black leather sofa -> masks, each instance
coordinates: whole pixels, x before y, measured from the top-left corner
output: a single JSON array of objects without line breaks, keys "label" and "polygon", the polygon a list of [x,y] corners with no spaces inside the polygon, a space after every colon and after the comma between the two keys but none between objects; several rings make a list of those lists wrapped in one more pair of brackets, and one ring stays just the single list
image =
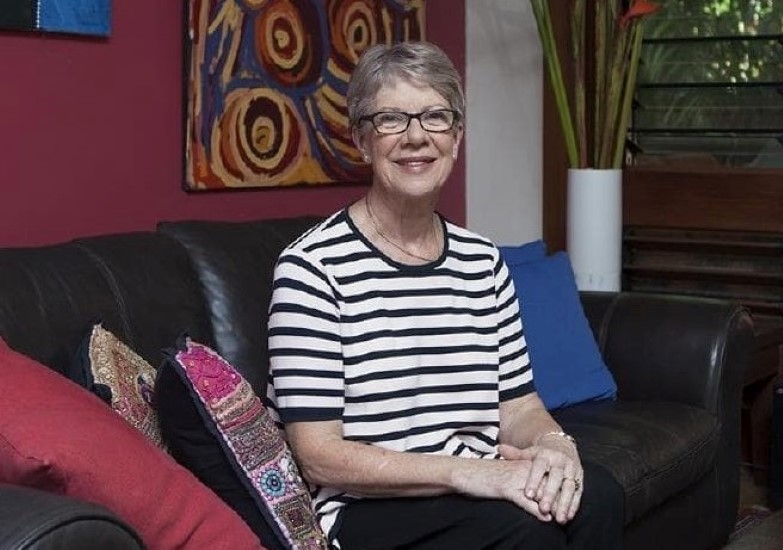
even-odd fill
[{"label": "black leather sofa", "polygon": [[[742,374],[751,350],[752,324],[747,311],[730,303],[696,298],[621,293],[583,295],[583,303],[601,349],[619,387],[618,401],[580,405],[554,412],[557,419],[577,438],[583,456],[608,466],[626,490],[626,549],[704,549],[718,547],[725,541],[735,521],[739,486],[739,423]],[[64,372],[91,321],[97,318],[155,366],[159,363],[161,349],[170,346],[183,331],[215,347],[248,378],[261,395],[266,381],[266,316],[273,265],[282,247],[317,220],[311,217],[242,223],[198,222],[161,223],[157,231],[100,236],[46,247],[0,249],[0,335],[11,347],[60,372]],[[0,486],[0,548],[91,548],[136,549],[142,546],[132,529],[108,511],[84,502],[16,486]]]}]

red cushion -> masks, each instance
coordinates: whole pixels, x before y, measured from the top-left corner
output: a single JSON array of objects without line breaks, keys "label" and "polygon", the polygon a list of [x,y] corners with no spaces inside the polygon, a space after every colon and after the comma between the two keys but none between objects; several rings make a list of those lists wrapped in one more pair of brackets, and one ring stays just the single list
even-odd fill
[{"label": "red cushion", "polygon": [[196,548],[223,549],[262,549],[257,538],[240,517],[184,468],[155,446],[96,397],[59,374],[12,350],[0,338],[0,389],[0,437],[0,482],[23,485],[71,496],[105,506],[135,528],[150,549]]}]

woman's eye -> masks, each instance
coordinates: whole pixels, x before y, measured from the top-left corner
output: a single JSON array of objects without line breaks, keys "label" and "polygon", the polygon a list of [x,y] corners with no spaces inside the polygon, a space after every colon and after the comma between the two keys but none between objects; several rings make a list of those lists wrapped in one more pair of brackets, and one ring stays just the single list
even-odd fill
[{"label": "woman's eye", "polygon": [[405,116],[397,113],[382,113],[376,116],[376,122],[379,124],[397,124],[405,120]]},{"label": "woman's eye", "polygon": [[424,114],[424,116],[429,122],[436,123],[443,123],[448,121],[448,113],[445,111],[432,111]]}]

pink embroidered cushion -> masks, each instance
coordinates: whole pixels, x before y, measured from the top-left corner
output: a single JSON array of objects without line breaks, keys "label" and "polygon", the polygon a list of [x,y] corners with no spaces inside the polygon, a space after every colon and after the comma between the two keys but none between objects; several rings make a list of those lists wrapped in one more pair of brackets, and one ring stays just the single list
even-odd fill
[{"label": "pink embroidered cushion", "polygon": [[135,529],[150,550],[168,550],[174,548],[203,548],[227,550],[263,549],[258,538],[236,514],[189,472],[160,450],[92,394],[66,378],[29,358],[12,350],[0,338],[0,387],[6,388],[0,399],[0,482],[27,486],[78,498],[101,505],[111,510]]},{"label": "pink embroidered cushion", "polygon": [[291,453],[279,430],[248,383],[233,367],[211,348],[184,337],[175,350],[167,352],[168,358],[159,369],[156,384],[156,393],[163,435],[174,457],[192,471],[237,511],[269,548],[327,549],[327,544],[312,507],[310,496]]}]

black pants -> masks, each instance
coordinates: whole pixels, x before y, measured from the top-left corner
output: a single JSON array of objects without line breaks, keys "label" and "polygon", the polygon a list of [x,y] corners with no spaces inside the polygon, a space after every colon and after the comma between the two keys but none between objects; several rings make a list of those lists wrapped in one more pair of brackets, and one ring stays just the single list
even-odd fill
[{"label": "black pants", "polygon": [[584,492],[579,511],[572,521],[562,526],[553,521],[542,522],[510,502],[498,500],[484,500],[455,495],[427,498],[367,499],[348,505],[342,514],[342,520],[338,533],[338,539],[343,550],[378,550],[401,549],[432,550],[477,550],[481,549],[506,550],[532,550],[583,549],[618,550],[622,548],[624,494],[622,489],[607,471],[598,466],[584,463]]}]

